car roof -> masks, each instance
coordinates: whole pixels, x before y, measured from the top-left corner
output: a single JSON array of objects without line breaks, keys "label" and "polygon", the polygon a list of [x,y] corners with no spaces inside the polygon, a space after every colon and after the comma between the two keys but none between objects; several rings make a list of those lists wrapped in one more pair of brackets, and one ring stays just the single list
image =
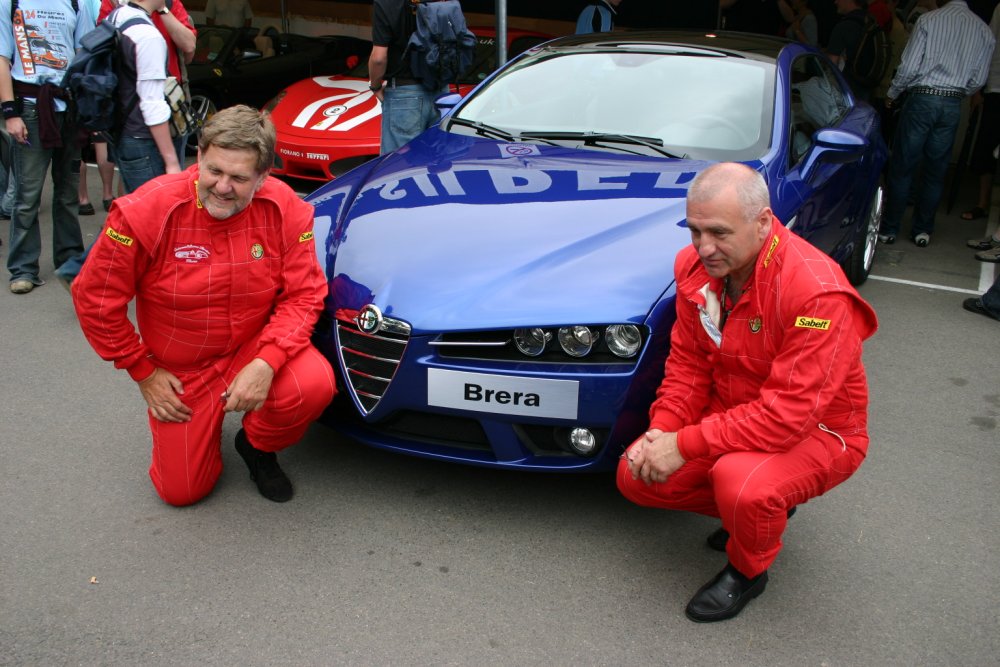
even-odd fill
[{"label": "car roof", "polygon": [[673,51],[678,47],[694,47],[718,53],[772,63],[776,61],[781,50],[794,42],[783,38],[747,33],[719,31],[715,32],[693,31],[642,31],[636,32],[597,33],[568,36],[546,44],[544,48],[554,50],[601,50],[609,48],[652,50],[663,49]]}]

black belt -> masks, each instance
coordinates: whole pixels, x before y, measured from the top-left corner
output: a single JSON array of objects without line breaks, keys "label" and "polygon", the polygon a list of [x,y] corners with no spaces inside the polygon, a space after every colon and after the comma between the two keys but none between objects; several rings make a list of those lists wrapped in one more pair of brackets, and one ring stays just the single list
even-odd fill
[{"label": "black belt", "polygon": [[395,77],[388,80],[389,87],[396,87],[408,85],[416,85],[420,83],[416,79],[399,77]]},{"label": "black belt", "polygon": [[947,89],[941,89],[928,86],[918,86],[909,89],[908,92],[916,94],[923,94],[947,97],[952,97],[961,98],[966,96],[964,92],[962,91]]}]

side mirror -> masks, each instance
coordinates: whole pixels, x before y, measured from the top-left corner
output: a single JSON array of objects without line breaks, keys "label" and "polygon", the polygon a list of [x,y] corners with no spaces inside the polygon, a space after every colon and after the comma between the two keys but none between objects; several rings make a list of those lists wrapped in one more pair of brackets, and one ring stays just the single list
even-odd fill
[{"label": "side mirror", "polygon": [[814,133],[811,146],[801,168],[802,180],[809,180],[821,162],[838,163],[845,163],[854,161],[860,158],[868,148],[868,139],[849,131],[827,128],[823,128]]},{"label": "side mirror", "polygon": [[449,114],[457,105],[461,101],[462,97],[459,93],[447,93],[440,96],[435,99],[435,106],[442,118]]}]

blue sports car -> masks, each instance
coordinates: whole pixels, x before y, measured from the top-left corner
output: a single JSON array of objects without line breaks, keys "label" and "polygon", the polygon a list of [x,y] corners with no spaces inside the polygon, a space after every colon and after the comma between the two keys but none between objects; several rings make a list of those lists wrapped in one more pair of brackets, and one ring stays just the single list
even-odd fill
[{"label": "blue sports car", "polygon": [[695,174],[716,161],[741,161],[762,172],[769,185],[775,214],[790,228],[834,257],[856,285],[864,281],[871,267],[881,214],[880,173],[887,156],[875,110],[854,98],[835,66],[819,52],[797,43],[747,34],[631,33],[564,37],[535,47],[496,72],[465,98],[442,97],[443,120],[401,149],[356,168],[308,197],[316,208],[315,239],[330,282],[330,294],[314,340],[337,369],[341,392],[323,419],[334,428],[371,446],[433,458],[501,468],[567,471],[606,470],[647,425],[647,411],[662,376],[674,314],[673,258],[691,239],[685,223],[685,194]]}]

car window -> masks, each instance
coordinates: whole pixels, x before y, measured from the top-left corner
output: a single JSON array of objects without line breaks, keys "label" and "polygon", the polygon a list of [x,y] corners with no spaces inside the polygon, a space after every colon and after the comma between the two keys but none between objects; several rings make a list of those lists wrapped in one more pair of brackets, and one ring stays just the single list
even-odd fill
[{"label": "car window", "polygon": [[848,102],[829,61],[821,56],[809,54],[801,56],[793,62],[791,71],[789,164],[796,164],[806,152],[811,144],[813,134],[820,128],[836,126],[848,111]]},{"label": "car window", "polygon": [[[774,63],[724,55],[715,51],[655,51],[625,50],[549,51],[544,48],[503,71],[458,111],[457,117],[499,127],[516,135],[520,133],[595,133],[636,135],[657,140],[672,154],[701,159],[749,160],[762,156],[770,144],[774,94]],[[590,142],[585,147],[608,150],[606,144]]]},{"label": "car window", "polygon": [[208,64],[217,60],[232,37],[233,29],[222,27],[213,27],[201,26],[198,32],[195,51],[191,64]]}]

